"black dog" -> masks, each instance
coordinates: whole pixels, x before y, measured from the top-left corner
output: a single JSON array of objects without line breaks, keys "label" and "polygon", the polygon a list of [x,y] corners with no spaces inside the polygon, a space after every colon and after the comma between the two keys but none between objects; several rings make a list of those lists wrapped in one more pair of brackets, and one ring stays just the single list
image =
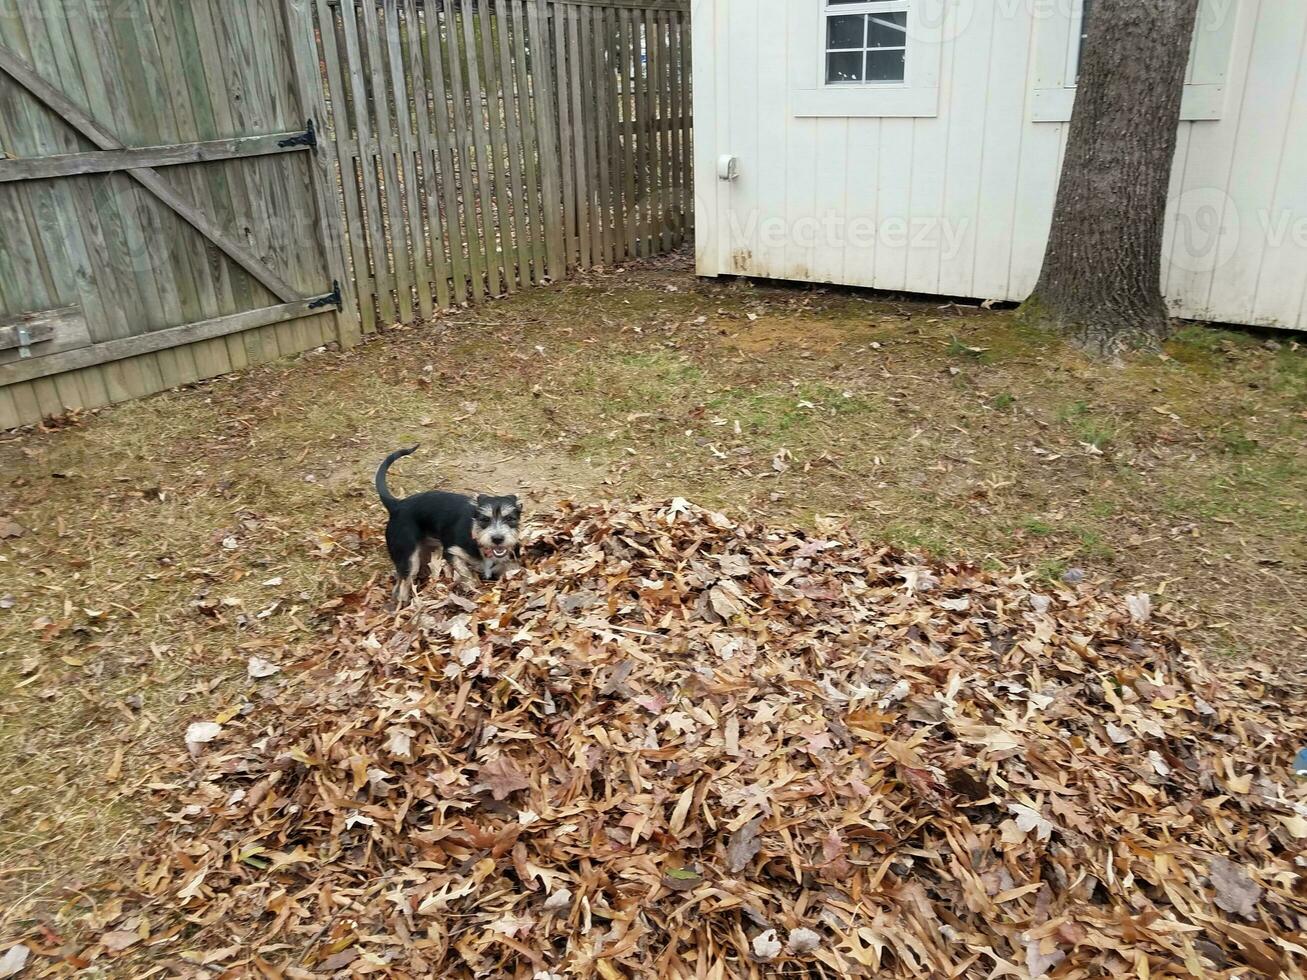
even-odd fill
[{"label": "black dog", "polygon": [[390,494],[386,482],[388,470],[394,462],[417,451],[417,446],[389,454],[378,469],[375,481],[377,491],[389,514],[386,535],[387,547],[395,567],[398,581],[395,593],[396,602],[401,605],[410,602],[418,576],[427,568],[438,547],[460,578],[466,581],[499,578],[517,563],[519,558],[521,505],[517,497],[479,495],[474,499],[459,494],[437,491],[424,492],[401,500]]}]

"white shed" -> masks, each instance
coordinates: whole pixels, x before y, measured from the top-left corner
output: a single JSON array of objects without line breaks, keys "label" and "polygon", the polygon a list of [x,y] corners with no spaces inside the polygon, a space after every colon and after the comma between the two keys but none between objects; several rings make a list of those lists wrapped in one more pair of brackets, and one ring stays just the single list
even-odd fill
[{"label": "white shed", "polygon": [[[695,0],[693,15],[697,270],[701,275],[743,275],[1019,302],[1031,292],[1040,272],[1073,104],[1085,0]],[[1173,178],[1163,269],[1163,289],[1176,315],[1205,320],[1307,329],[1307,3],[1302,0],[1202,0],[1187,80]]]}]

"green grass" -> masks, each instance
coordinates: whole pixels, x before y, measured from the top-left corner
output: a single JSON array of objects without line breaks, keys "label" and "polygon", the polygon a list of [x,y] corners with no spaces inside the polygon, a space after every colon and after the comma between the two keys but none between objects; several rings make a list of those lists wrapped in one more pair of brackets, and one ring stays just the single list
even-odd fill
[{"label": "green grass", "polygon": [[1082,529],[1075,532],[1079,543],[1078,553],[1088,559],[1103,562],[1110,562],[1116,558],[1116,550],[1106,543],[1104,534],[1098,530]]},{"label": "green grass", "polygon": [[963,358],[978,361],[984,361],[990,350],[986,348],[964,343],[956,337],[951,337],[948,343],[948,355],[953,358]]},{"label": "green grass", "polygon": [[1028,518],[1019,525],[1028,533],[1040,537],[1048,536],[1054,533],[1055,529],[1053,526],[1042,520],[1035,518]]},{"label": "green grass", "polygon": [[1123,505],[1123,501],[1115,499],[1093,497],[1086,502],[1085,507],[1087,515],[1100,520],[1109,518],[1119,513]]},{"label": "green grass", "polygon": [[1062,408],[1058,414],[1058,420],[1066,424],[1075,437],[1077,441],[1100,449],[1106,448],[1119,437],[1119,428],[1109,420],[1098,416],[1087,401],[1077,401]]},{"label": "green grass", "polygon": [[1035,567],[1035,574],[1037,578],[1049,584],[1056,585],[1062,584],[1063,577],[1070,567],[1066,561],[1061,559],[1045,559],[1038,562]]},{"label": "green grass", "polygon": [[890,543],[910,551],[921,552],[931,556],[941,557],[956,552],[959,543],[958,539],[947,534],[941,528],[932,528],[908,522],[893,522],[884,526],[883,535]]},{"label": "green grass", "polygon": [[730,423],[738,422],[749,434],[763,437],[767,445],[779,445],[778,441],[794,433],[813,429],[830,423],[832,416],[849,418],[873,413],[876,407],[870,400],[856,396],[845,398],[843,391],[821,384],[809,384],[796,387],[784,384],[772,384],[754,388],[733,387],[714,393],[706,403],[709,414],[726,419]]}]

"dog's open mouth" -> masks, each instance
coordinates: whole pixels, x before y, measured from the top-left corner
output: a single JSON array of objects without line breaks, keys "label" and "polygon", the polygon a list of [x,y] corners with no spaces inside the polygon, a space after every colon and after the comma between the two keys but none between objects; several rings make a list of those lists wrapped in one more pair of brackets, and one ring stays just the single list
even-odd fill
[{"label": "dog's open mouth", "polygon": [[505,548],[495,548],[490,550],[493,558],[502,559],[508,557],[509,553],[509,549]]}]

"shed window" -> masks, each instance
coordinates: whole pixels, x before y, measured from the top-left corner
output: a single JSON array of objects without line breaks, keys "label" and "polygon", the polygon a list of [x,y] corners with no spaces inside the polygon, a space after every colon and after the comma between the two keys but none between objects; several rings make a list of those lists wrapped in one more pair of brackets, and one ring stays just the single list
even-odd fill
[{"label": "shed window", "polygon": [[1078,13],[1078,19],[1073,25],[1075,29],[1075,35],[1073,39],[1073,58],[1070,67],[1069,77],[1077,83],[1083,61],[1084,48],[1087,40],[1090,13],[1094,0],[1082,0],[1081,8]]},{"label": "shed window", "polygon": [[[1087,46],[1090,19],[1105,16],[1101,0],[1058,0],[1062,15],[1036,18],[1034,91],[1030,102],[1031,118],[1036,122],[1063,123],[1071,119]],[[1246,5],[1225,0],[1199,0],[1198,13],[1185,81],[1179,119],[1189,122],[1221,120],[1228,94],[1235,37]],[[911,0],[911,9],[914,13],[925,0]],[[913,59],[919,49],[914,28]],[[832,0],[824,0],[820,8],[824,14]],[[1105,31],[1113,29],[1106,24],[1097,26]]]},{"label": "shed window", "polygon": [[908,0],[825,0],[825,72],[827,84],[902,83],[906,77]]}]

